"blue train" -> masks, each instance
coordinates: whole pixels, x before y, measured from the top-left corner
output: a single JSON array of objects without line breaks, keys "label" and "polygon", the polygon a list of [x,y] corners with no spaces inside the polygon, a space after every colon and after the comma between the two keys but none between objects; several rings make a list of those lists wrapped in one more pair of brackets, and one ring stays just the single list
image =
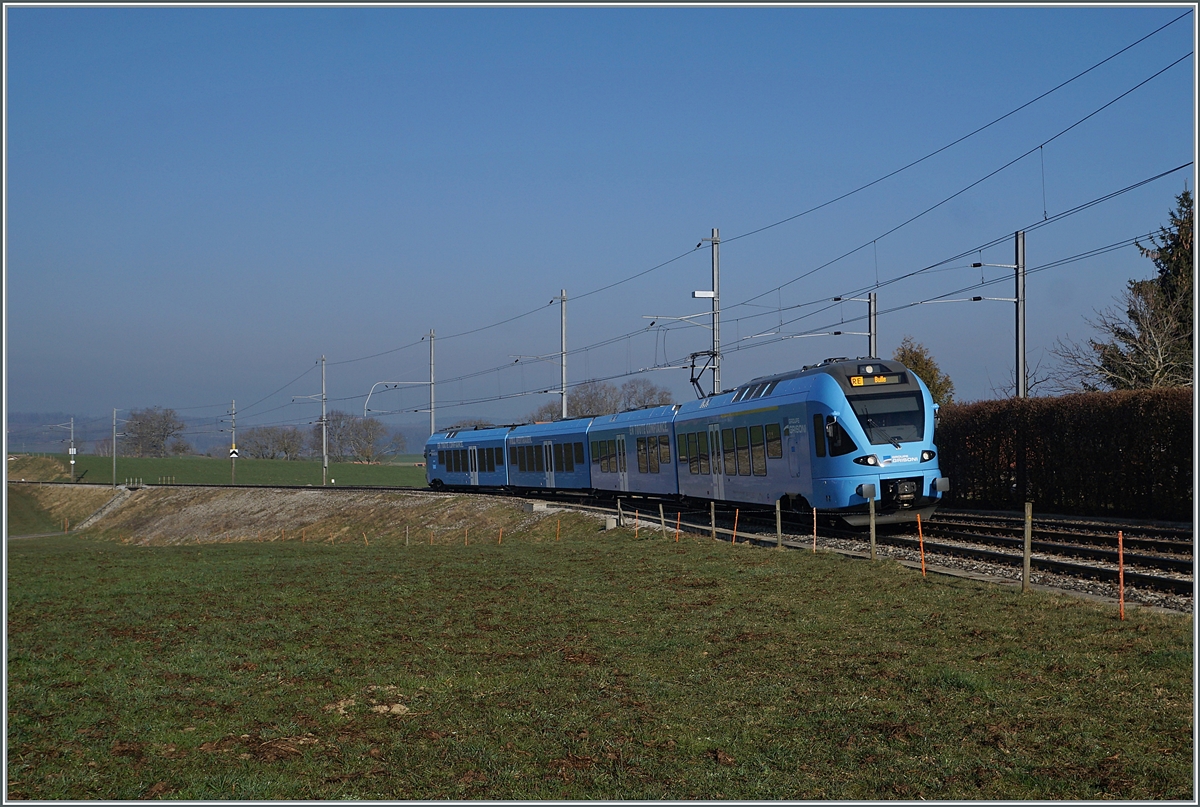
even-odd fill
[{"label": "blue train", "polygon": [[431,436],[425,446],[427,482],[434,489],[533,491],[664,497],[771,506],[778,500],[785,509],[820,512],[859,527],[869,521],[867,493],[874,499],[879,523],[900,522],[931,515],[950,482],[940,475],[934,438],[937,409],[924,382],[899,362],[874,358],[837,358],[793,372],[758,378],[725,393],[679,405],[658,406],[614,414],[522,426],[442,431]]}]

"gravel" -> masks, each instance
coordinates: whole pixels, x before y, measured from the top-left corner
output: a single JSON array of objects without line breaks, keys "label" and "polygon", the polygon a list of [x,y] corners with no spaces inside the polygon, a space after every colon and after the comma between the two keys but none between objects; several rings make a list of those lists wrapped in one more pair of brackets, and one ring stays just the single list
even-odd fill
[{"label": "gravel", "polygon": [[[925,552],[926,569],[937,567],[938,572],[989,579],[1002,584],[1021,583],[1021,568],[970,560],[948,555]],[[1031,584],[1038,588],[1098,599],[1116,604],[1119,597],[1118,587],[1114,584],[1033,570],[1031,574]],[[1194,597],[1129,587],[1125,586],[1125,603],[1183,613],[1193,613]],[[818,548],[865,556],[870,550],[869,540],[819,537],[817,544]],[[876,555],[891,558],[920,566],[920,551],[877,543]]]}]

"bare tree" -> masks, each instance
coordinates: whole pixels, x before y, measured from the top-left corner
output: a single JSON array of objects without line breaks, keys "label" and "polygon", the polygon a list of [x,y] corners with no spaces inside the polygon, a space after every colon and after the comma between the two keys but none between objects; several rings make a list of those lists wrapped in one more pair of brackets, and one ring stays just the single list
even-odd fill
[{"label": "bare tree", "polygon": [[[642,378],[635,378],[618,387],[610,383],[602,381],[585,382],[573,388],[568,397],[568,418],[591,417],[655,405],[670,404],[674,402],[670,392]],[[556,421],[561,419],[561,401],[550,401],[535,410],[528,418],[534,422]]]},{"label": "bare tree", "polygon": [[275,459],[278,454],[278,428],[269,426],[259,426],[247,430],[243,432],[241,450],[245,452],[247,457],[258,459]]},{"label": "bare tree", "polygon": [[173,410],[155,407],[141,410],[132,410],[125,426],[125,453],[139,457],[167,457],[169,442],[185,430],[185,425]]},{"label": "bare tree", "polygon": [[[387,428],[375,418],[362,418],[340,410],[335,410],[327,414],[327,439],[330,462],[358,461],[363,462],[376,462],[387,453]],[[322,436],[321,427],[318,423],[310,433],[310,449],[319,456],[322,450]]]},{"label": "bare tree", "polygon": [[1118,303],[1123,312],[1112,307],[1099,312],[1095,320],[1085,320],[1100,336],[1081,344],[1062,338],[1051,352],[1062,361],[1059,385],[1065,391],[1117,390],[1192,386],[1194,370],[1193,334],[1194,326],[1193,201],[1186,188],[1176,199],[1177,207],[1170,215],[1170,228],[1162,227],[1149,247],[1137,244],[1142,254],[1154,263],[1158,274],[1151,279],[1129,281]]},{"label": "bare tree", "polygon": [[1058,385],[1066,392],[1190,386],[1194,364],[1191,351],[1182,349],[1178,333],[1186,313],[1185,299],[1166,300],[1154,284],[1146,282],[1130,282],[1119,301],[1125,310],[1123,314],[1111,307],[1099,313],[1096,320],[1086,320],[1091,327],[1112,339],[1109,343],[1090,338],[1083,345],[1061,338],[1050,352],[1061,360],[1065,370]]},{"label": "bare tree", "polygon": [[356,418],[351,421],[347,430],[347,451],[356,461],[369,464],[377,462],[386,452],[386,446],[387,428],[376,418]]},{"label": "bare tree", "polygon": [[280,428],[277,437],[277,448],[285,460],[298,460],[304,449],[304,435],[298,427],[294,426]]},{"label": "bare tree", "polygon": [[669,405],[675,403],[669,390],[654,384],[646,378],[634,378],[622,385],[620,389],[621,409],[636,409],[650,406]]},{"label": "bare tree", "polygon": [[107,457],[111,457],[112,453],[112,438],[110,437],[94,441],[93,447],[93,451],[96,456]]}]

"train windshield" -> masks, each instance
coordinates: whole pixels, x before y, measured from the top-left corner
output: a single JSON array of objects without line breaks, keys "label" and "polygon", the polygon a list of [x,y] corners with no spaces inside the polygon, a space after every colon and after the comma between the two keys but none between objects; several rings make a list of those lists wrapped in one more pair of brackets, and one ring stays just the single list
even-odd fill
[{"label": "train windshield", "polygon": [[922,397],[917,393],[900,393],[887,395],[848,396],[849,401],[863,429],[871,443],[876,445],[891,444],[897,448],[901,442],[920,441],[924,439],[924,415]]}]

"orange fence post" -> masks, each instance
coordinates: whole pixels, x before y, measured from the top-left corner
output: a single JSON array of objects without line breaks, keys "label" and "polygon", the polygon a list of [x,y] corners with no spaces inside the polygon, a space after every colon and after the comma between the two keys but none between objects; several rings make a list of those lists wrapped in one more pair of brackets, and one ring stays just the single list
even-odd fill
[{"label": "orange fence post", "polygon": [[918,527],[921,564],[923,577],[927,576],[926,571],[925,556],[923,542],[923,534],[920,514],[918,513],[916,517]]},{"label": "orange fence post", "polygon": [[556,533],[556,542],[560,541],[561,531],[561,516],[559,516],[557,520]]},{"label": "orange fence post", "polygon": [[369,543],[366,535],[363,531],[364,545],[369,547]]},{"label": "orange fence post", "polygon": [[501,527],[499,532],[498,545],[501,545],[502,543],[503,532],[503,528]]},{"label": "orange fence post", "polygon": [[468,542],[468,528],[464,527],[464,546],[467,546]]},{"label": "orange fence post", "polygon": [[677,513],[677,522],[675,534],[675,542],[679,541],[680,532],[681,512]]},{"label": "orange fence post", "polygon": [[738,517],[741,509],[735,509],[735,520],[734,527],[732,535],[732,544],[736,546],[736,544]]},{"label": "orange fence post", "polygon": [[639,518],[640,520],[640,515],[639,511],[635,510],[635,540],[637,540],[640,523]]},{"label": "orange fence post", "polygon": [[814,506],[813,511],[813,548],[812,550],[815,555],[817,548],[817,510]]},{"label": "orange fence post", "polygon": [[1124,577],[1123,554],[1123,532],[1118,530],[1118,554],[1119,576],[1119,587],[1120,619],[1123,621],[1125,617],[1124,610]]}]

